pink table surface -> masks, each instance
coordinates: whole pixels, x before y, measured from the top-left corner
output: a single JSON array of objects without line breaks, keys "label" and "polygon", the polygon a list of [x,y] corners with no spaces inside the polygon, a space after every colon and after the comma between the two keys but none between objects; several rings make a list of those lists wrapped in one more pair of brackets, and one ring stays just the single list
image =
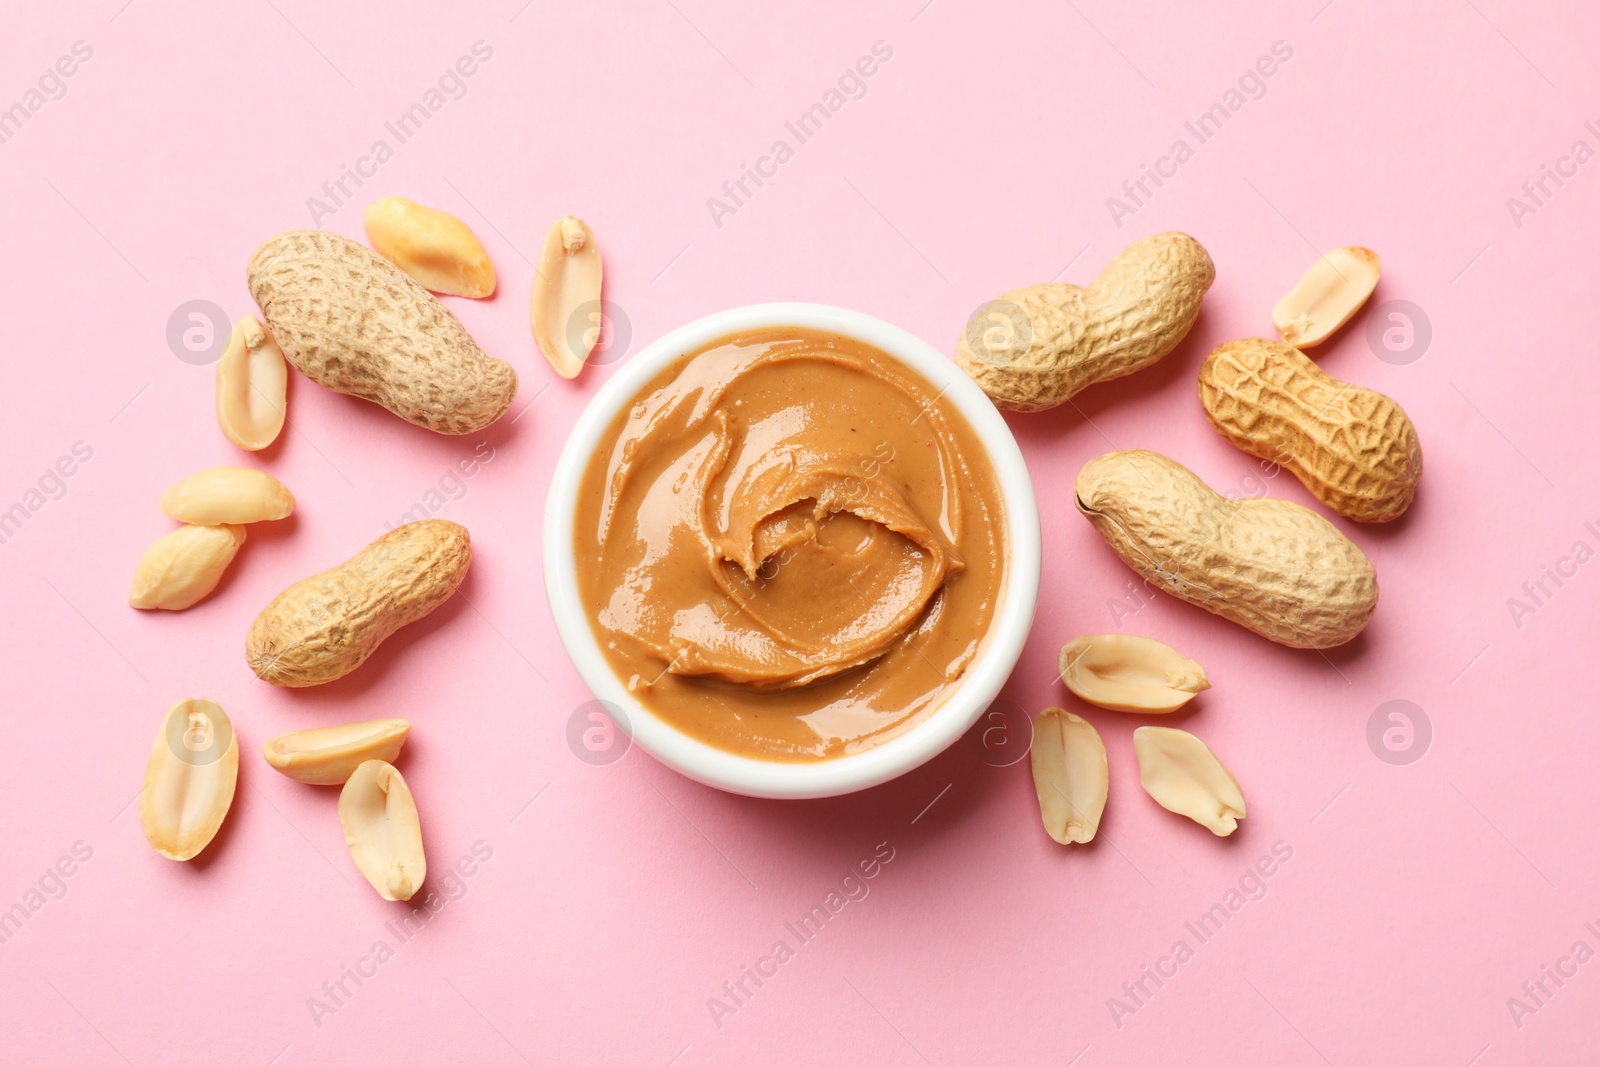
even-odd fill
[{"label": "pink table surface", "polygon": [[[1600,995],[1594,651],[1600,594],[1593,348],[1600,129],[1591,5],[1345,0],[1204,5],[839,2],[773,17],[721,0],[588,4],[187,3],[102,0],[8,12],[0,106],[19,104],[0,149],[5,330],[0,637],[7,672],[0,964],[0,1061],[73,1064],[608,1063],[1508,1064],[1592,1062]],[[702,313],[749,302],[810,299],[872,312],[950,351],[970,311],[1003,289],[1058,277],[1083,282],[1133,237],[1182,228],[1211,249],[1219,276],[1192,335],[1161,365],[1048,414],[1010,417],[1040,492],[1047,552],[1036,629],[1004,697],[1031,712],[1065,702],[1097,723],[1110,749],[1112,795],[1098,842],[1065,850],[1042,834],[1027,767],[966,741],[904,779],[860,795],[804,804],[744,800],[692,784],[638,752],[594,766],[568,747],[568,720],[589,697],[557,643],[542,589],[539,527],[551,466],[576,415],[616,364],[558,381],[534,351],[526,319],[533,257],[548,223],[567,211],[591,221],[604,248],[609,298],[630,322],[629,350]],[[1154,447],[1218,486],[1313,503],[1292,477],[1253,481],[1258,465],[1211,432],[1194,399],[1197,365],[1217,342],[1270,330],[1269,309],[1319,250],[1353,242],[1381,250],[1385,273],[1372,305],[1319,354],[1328,370],[1399,399],[1425,441],[1428,474],[1410,515],[1382,529],[1339,523],[1376,561],[1383,601],[1363,639],[1327,655],[1283,649],[1175,600],[1128,600],[1127,572],[1070,504],[1077,467],[1110,447]],[[221,438],[212,415],[213,372],[168,346],[168,318],[191,300],[246,314],[245,260],[274,231],[313,224],[360,238],[362,203],[396,193],[457,213],[479,233],[501,273],[494,300],[449,302],[476,337],[523,376],[516,417],[466,439],[439,438],[297,378],[283,442],[252,461]],[[415,506],[470,527],[477,556],[463,594],[344,682],[301,693],[255,684],[239,650],[248,620],[284,585],[347,556]],[[1074,706],[1053,671],[1066,638],[1120,628],[1165,639],[1204,662],[1216,685],[1176,722],[1206,738],[1244,784],[1250,816],[1226,842],[1157,808],[1138,788],[1129,717]],[[335,794],[274,775],[256,754],[266,737],[294,728],[394,714],[417,724],[400,763],[423,809],[437,910],[408,932],[352,869],[335,815]],[[216,596],[183,614],[139,614],[124,604],[134,559],[169,526],[156,498],[192,468],[259,461],[300,498],[293,520],[256,530]],[[223,833],[198,862],[178,866],[150,852],[131,805],[161,711],[198,694],[231,711],[243,749],[238,796]],[[786,128],[877,47],[880,60],[805,144]],[[783,138],[792,154],[727,212],[707,206]],[[1414,704],[1410,745],[1369,743],[1369,723],[1390,700]],[[1398,309],[1432,336],[1390,352],[1368,329]],[[830,902],[839,910],[804,942],[787,925]],[[420,101],[428,118],[403,144],[387,125]],[[1219,102],[1228,117],[1202,142],[1188,126]],[[1227,922],[1206,938],[1189,925],[1220,903]],[[359,167],[369,176],[334,199],[322,187]],[[877,850],[873,879],[844,881]]]}]

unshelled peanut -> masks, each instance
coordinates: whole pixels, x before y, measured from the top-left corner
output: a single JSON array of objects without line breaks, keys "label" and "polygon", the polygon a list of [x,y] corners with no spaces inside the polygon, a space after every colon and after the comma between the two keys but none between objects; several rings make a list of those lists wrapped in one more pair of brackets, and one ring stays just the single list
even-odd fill
[{"label": "unshelled peanut", "polygon": [[447,520],[429,519],[402,525],[375,540],[349,561],[292,585],[273,600],[252,623],[246,641],[247,662],[258,677],[275,685],[300,688],[331,682],[355,670],[395,631],[425,616],[450,599],[465,578],[472,557],[468,530]]},{"label": "unshelled peanut", "polygon": [[1347,518],[1364,522],[1387,522],[1403,514],[1413,502],[1424,462],[1416,430],[1402,408],[1386,395],[1336,379],[1289,343],[1252,337],[1219,345],[1204,361],[1199,376],[1199,396],[1207,417],[1220,435],[1242,450],[1288,469],[1325,505]]},{"label": "unshelled peanut", "polygon": [[479,431],[504,415],[516,393],[517,377],[509,362],[486,356],[453,314],[431,293],[384,258],[348,238],[312,229],[282,232],[257,248],[246,273],[249,287],[284,355],[302,374],[326,388],[374,402],[407,421],[439,433],[459,435]]},{"label": "unshelled peanut", "polygon": [[1012,290],[985,305],[968,324],[956,348],[956,361],[1000,408],[1035,411],[1056,407],[1087,386],[1147,368],[1172,351],[1190,330],[1216,273],[1211,258],[1199,242],[1184,233],[1168,232],[1137,240],[1115,256],[1088,287],[1050,283]]},{"label": "unshelled peanut", "polygon": [[1300,648],[1328,648],[1350,641],[1368,624],[1378,600],[1377,573],[1364,553],[1329,522],[1302,505],[1270,498],[1229,499],[1215,492],[1189,470],[1157,452],[1131,450],[1105,454],[1086,463],[1076,478],[1076,505],[1122,560],[1158,589],[1237,623],[1277,643]]}]

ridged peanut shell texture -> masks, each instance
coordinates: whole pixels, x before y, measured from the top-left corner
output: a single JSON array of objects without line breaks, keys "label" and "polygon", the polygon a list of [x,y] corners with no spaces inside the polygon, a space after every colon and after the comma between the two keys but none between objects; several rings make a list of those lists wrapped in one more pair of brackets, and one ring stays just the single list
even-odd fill
[{"label": "ridged peanut shell texture", "polygon": [[1199,377],[1199,397],[1208,419],[1219,434],[1240,449],[1280,465],[1295,475],[1315,497],[1339,514],[1360,522],[1387,522],[1403,514],[1413,501],[1422,471],[1422,455],[1416,429],[1399,405],[1387,396],[1336,379],[1293,346],[1280,341],[1254,338],[1228,342],[1215,349],[1203,363]]},{"label": "ridged peanut shell texture", "polygon": [[450,311],[422,286],[385,259],[348,238],[309,229],[280,233],[260,246],[248,264],[248,286],[284,356],[304,375],[326,388],[372,401],[408,421],[439,433],[457,435],[475,432],[496,421],[509,407],[517,389],[517,374],[508,362],[486,356]]},{"label": "ridged peanut shell texture", "polygon": [[1153,587],[1237,623],[1277,643],[1296,648],[1328,648],[1350,641],[1365,627],[1378,603],[1376,571],[1364,553],[1328,521],[1300,504],[1268,498],[1230,500],[1217,493],[1181,464],[1152,451],[1130,450],[1105,454],[1086,463],[1076,479],[1076,503],[1112,549]]},{"label": "ridged peanut shell texture", "polygon": [[1202,300],[1216,276],[1212,259],[1199,242],[1184,233],[1168,232],[1143,238],[1119,252],[1086,289],[1072,284],[1047,283],[1008,291],[984,307],[964,331],[954,359],[1000,408],[1023,411],[1052,409],[1091,384],[1130,374],[1153,364],[1173,350],[1194,325]]},{"label": "ridged peanut shell texture", "polygon": [[275,685],[299,688],[327,683],[354,671],[389,637],[402,627],[423,618],[451,597],[464,579],[472,556],[467,529],[439,518],[405,524],[380,537],[346,563],[298,582],[277,596],[252,623],[246,641],[247,662],[257,676]]}]

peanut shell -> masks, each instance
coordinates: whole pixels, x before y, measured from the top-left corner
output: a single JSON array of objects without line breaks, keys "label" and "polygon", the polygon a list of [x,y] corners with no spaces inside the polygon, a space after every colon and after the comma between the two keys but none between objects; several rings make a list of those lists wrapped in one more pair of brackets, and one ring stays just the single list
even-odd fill
[{"label": "peanut shell", "polygon": [[1131,450],[1107,453],[1086,463],[1076,479],[1076,504],[1114,551],[1152,586],[1239,624],[1277,643],[1298,648],[1328,648],[1350,641],[1367,625],[1379,599],[1376,572],[1365,554],[1328,521],[1300,504],[1269,498],[1227,500],[1185,467],[1153,451]]},{"label": "peanut shell", "polygon": [[1422,455],[1416,429],[1399,405],[1386,395],[1336,379],[1292,345],[1259,337],[1220,344],[1203,362],[1199,377],[1199,398],[1209,420],[1218,433],[1241,450],[1279,464],[1296,476],[1314,496],[1340,515],[1360,522],[1387,522],[1403,514],[1413,502],[1422,470]]},{"label": "peanut shell", "polygon": [[1152,365],[1173,350],[1191,328],[1216,273],[1211,258],[1197,240],[1183,233],[1167,232],[1140,239],[1118,253],[1086,289],[1066,283],[1048,283],[1008,291],[984,307],[964,331],[954,359],[1001,409],[1037,411],[1055,407],[1091,384],[1126,375]]},{"label": "peanut shell", "polygon": [[327,683],[354,671],[395,631],[426,616],[450,598],[463,581],[472,558],[468,530],[447,520],[430,519],[405,524],[375,540],[349,561],[292,585],[265,607],[249,628],[246,645],[247,661],[257,676],[275,685],[300,688]]},{"label": "peanut shell", "polygon": [[282,232],[259,247],[250,262],[246,280],[269,328],[289,362],[309,378],[327,388],[374,402],[409,422],[440,433],[457,435],[475,432],[496,421],[508,409],[516,391],[517,375],[508,362],[486,356],[454,315],[427,290],[384,258],[348,238],[311,229]]}]

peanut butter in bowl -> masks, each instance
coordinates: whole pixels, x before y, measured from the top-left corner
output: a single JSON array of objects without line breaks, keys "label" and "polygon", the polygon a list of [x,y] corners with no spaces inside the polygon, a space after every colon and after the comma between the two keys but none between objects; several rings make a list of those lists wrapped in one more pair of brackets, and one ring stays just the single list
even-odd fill
[{"label": "peanut butter in bowl", "polygon": [[930,715],[965,678],[998,615],[1006,577],[1005,509],[996,472],[978,435],[948,398],[907,365],[863,341],[803,327],[753,329],[711,342],[669,363],[622,408],[599,439],[578,484],[573,542],[579,596],[602,654],[617,677],[646,710],[684,734],[729,753],[771,761],[805,762],[859,753],[903,733]]}]

